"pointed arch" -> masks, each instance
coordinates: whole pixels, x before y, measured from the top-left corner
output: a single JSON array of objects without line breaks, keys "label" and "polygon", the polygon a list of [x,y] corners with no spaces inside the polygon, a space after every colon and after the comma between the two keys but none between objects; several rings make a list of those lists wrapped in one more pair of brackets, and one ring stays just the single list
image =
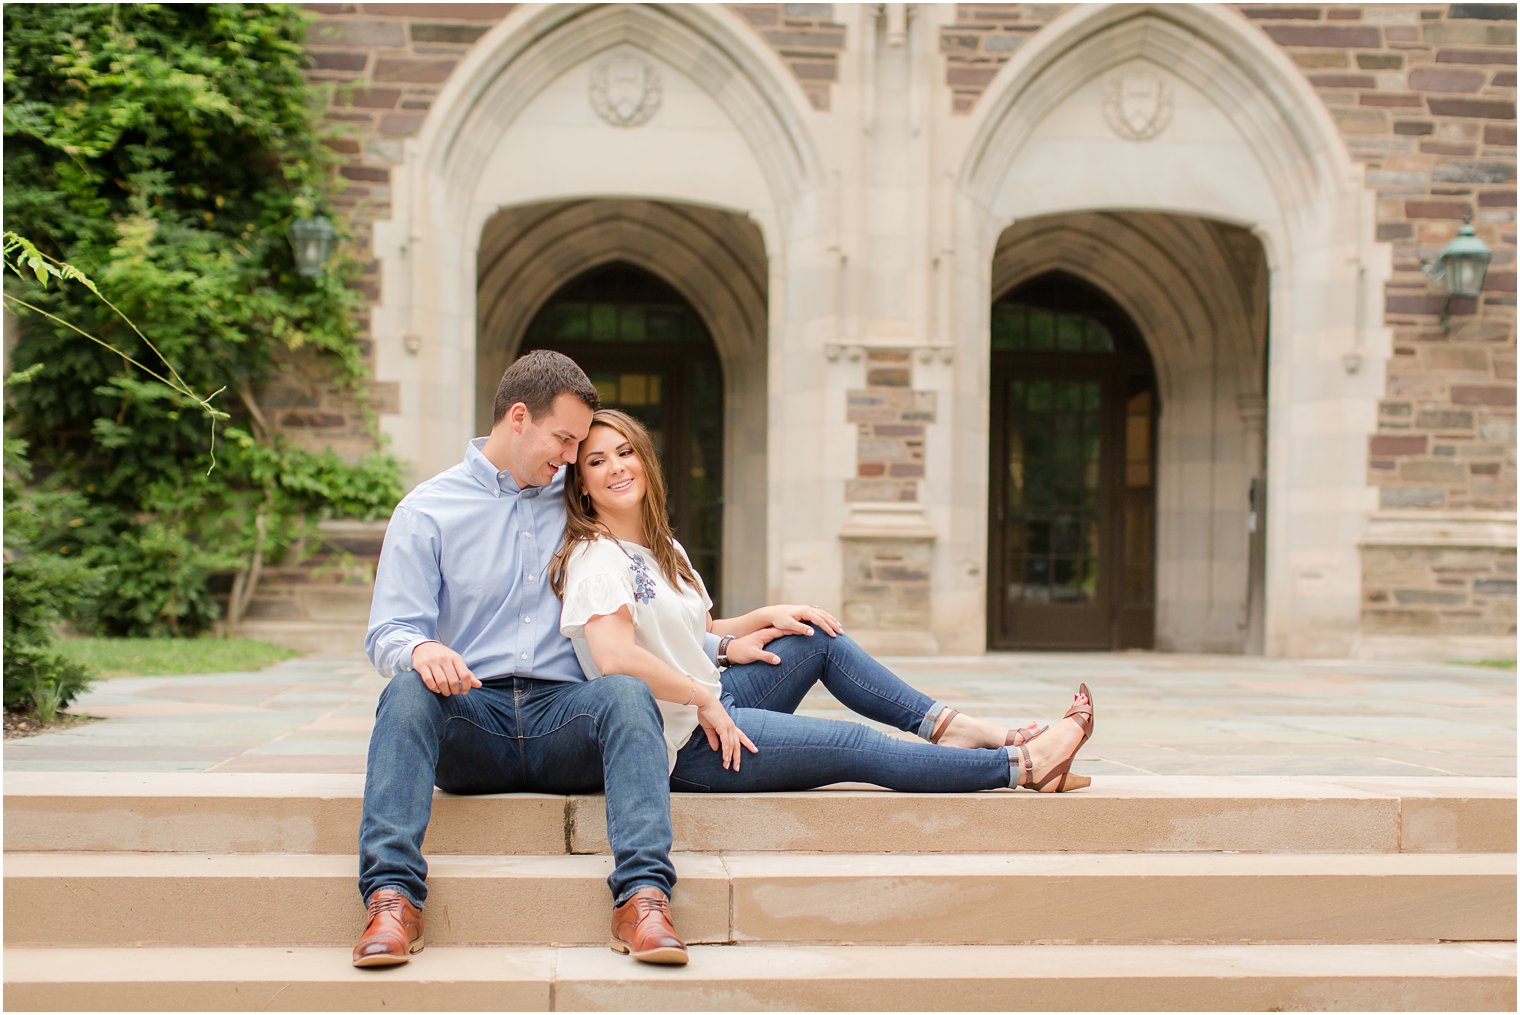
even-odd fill
[{"label": "pointed arch", "polygon": [[821,181],[820,159],[802,117],[811,105],[775,52],[764,46],[733,12],[704,5],[664,4],[526,4],[482,37],[440,93],[415,144],[429,173],[440,173],[461,185],[452,190],[454,199],[465,200],[503,133],[543,89],[570,69],[616,47],[632,45],[689,76],[718,103],[744,137],[770,187],[775,204],[785,205]]},{"label": "pointed arch", "polygon": [[1322,194],[1339,192],[1353,177],[1353,168],[1337,128],[1307,81],[1280,48],[1234,11],[1214,5],[1185,4],[1083,5],[1058,17],[1023,47],[997,74],[973,118],[972,138],[960,181],[965,193],[989,205],[1007,167],[1039,123],[1081,85],[1133,59],[1153,63],[1207,95],[1228,117],[1260,164],[1267,169],[1283,213],[1314,204]]},{"label": "pointed arch", "polygon": [[[1216,4],[1078,6],[1060,15],[1027,42],[997,74],[968,126],[969,141],[957,177],[957,224],[979,261],[960,268],[957,341],[968,354],[985,356],[988,271],[1005,230],[1029,222],[1112,213],[1139,222],[1151,215],[1152,239],[1140,247],[1123,231],[1104,233],[1113,257],[1144,275],[1182,277],[1201,303],[1182,293],[1149,295],[1155,314],[1136,304],[1136,317],[1178,321],[1174,349],[1151,348],[1171,400],[1163,403],[1163,465],[1194,446],[1192,434],[1240,428],[1238,457],[1223,463],[1243,473],[1237,480],[1216,469],[1214,518],[1246,514],[1246,469],[1265,461],[1266,506],[1265,649],[1269,654],[1349,654],[1361,609],[1359,544],[1377,499],[1365,465],[1393,344],[1378,312],[1383,284],[1392,276],[1391,249],[1374,238],[1375,198],[1323,103],[1291,60],[1239,11]],[[1104,122],[1108,86],[1130,69],[1149,71],[1171,86],[1174,114],[1165,130],[1144,142],[1121,137]],[[1260,348],[1256,326],[1214,339],[1220,343],[1204,374],[1192,371],[1193,400],[1176,398],[1175,364],[1188,361],[1186,321],[1239,320],[1265,321],[1266,349]],[[1199,260],[1253,238],[1251,264],[1266,271],[1245,283]],[[1166,266],[1180,243],[1192,247],[1185,259],[1205,272],[1195,278]],[[1208,550],[1215,575],[1228,576],[1229,539]],[[1188,505],[1163,489],[1161,511]],[[1234,293],[1239,307],[1222,305],[1211,287]],[[1178,629],[1195,626],[1195,617],[1172,611]],[[1220,613],[1206,622],[1224,629],[1234,623]]]},{"label": "pointed arch", "polygon": [[603,199],[541,204],[500,210],[485,227],[478,263],[480,299],[477,322],[477,399],[489,400],[500,374],[519,351],[524,332],[543,304],[571,278],[614,260],[629,263],[667,282],[686,299],[703,319],[729,375],[752,371],[765,355],[767,276],[763,239],[753,224],[718,210],[628,199]]}]

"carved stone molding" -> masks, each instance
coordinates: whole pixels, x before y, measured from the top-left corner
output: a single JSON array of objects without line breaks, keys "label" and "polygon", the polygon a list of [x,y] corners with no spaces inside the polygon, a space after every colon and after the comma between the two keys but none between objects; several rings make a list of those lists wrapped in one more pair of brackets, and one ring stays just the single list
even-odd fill
[{"label": "carved stone molding", "polygon": [[636,127],[647,123],[659,109],[663,96],[663,86],[658,70],[647,61],[632,53],[621,53],[601,62],[591,72],[589,97],[592,108],[605,122],[617,127]]},{"label": "carved stone molding", "polygon": [[1364,547],[1467,547],[1506,550],[1516,547],[1516,516],[1514,512],[1477,512],[1454,514],[1435,512],[1400,512],[1387,511],[1374,514],[1360,543]]},{"label": "carved stone molding", "polygon": [[889,346],[880,346],[863,343],[826,343],[823,348],[826,359],[830,362],[837,362],[843,359],[849,362],[860,362],[868,350],[905,348],[911,351],[919,362],[927,364],[936,361],[946,365],[954,361],[954,347],[949,345]]},{"label": "carved stone molding", "polygon": [[1103,109],[1108,125],[1121,138],[1138,142],[1152,139],[1160,135],[1170,123],[1173,113],[1172,85],[1162,75],[1147,69],[1135,68],[1114,73],[1107,79]]}]

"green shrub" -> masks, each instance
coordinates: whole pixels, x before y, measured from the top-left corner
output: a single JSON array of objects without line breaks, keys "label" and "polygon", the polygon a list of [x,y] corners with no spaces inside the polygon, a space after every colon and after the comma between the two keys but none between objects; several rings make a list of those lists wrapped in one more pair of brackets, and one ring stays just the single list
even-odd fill
[{"label": "green shrub", "polygon": [[51,644],[57,622],[80,611],[99,593],[107,575],[64,547],[45,538],[45,533],[72,528],[73,510],[84,504],[81,498],[52,491],[29,491],[24,484],[31,475],[24,442],[6,438],[4,445],[4,478],[3,677],[4,707],[32,709],[43,722],[51,722],[58,709],[69,705],[93,678],[90,669],[59,654]]},{"label": "green shrub", "polygon": [[7,709],[25,708],[31,710],[42,723],[49,724],[53,722],[58,711],[69,706],[91,683],[93,676],[87,668],[67,658],[55,648],[41,644],[14,644],[8,641],[4,653],[4,704]]}]

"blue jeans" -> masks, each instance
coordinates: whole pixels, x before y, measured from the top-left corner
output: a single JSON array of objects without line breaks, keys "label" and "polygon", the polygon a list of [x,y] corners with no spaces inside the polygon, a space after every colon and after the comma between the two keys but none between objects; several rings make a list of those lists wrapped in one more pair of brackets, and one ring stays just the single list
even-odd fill
[{"label": "blue jeans", "polygon": [[821,682],[838,700],[856,713],[927,739],[942,706],[908,685],[843,634],[832,638],[819,631],[812,636],[792,635],[772,641],[767,648],[782,659],[781,664],[753,663],[731,667],[723,673],[724,704],[735,722],[760,750],[756,755],[744,750],[739,771],[724,771],[720,752],[712,751],[700,727],[678,754],[670,786],[681,791],[744,792],[801,790],[838,782],[864,782],[908,792],[963,792],[1008,787],[1015,775],[1006,748],[965,749],[901,740],[853,722],[801,717],[793,714],[810,688]]},{"label": "blue jeans", "polygon": [[365,901],[382,886],[397,889],[420,908],[425,902],[427,866],[420,852],[430,813],[434,785],[450,793],[469,794],[528,791],[564,794],[605,792],[608,830],[615,866],[607,881],[617,905],[642,888],[657,887],[669,897],[676,878],[669,856],[672,842],[667,758],[661,717],[646,684],[629,676],[611,675],[590,682],[560,682],[514,677],[447,698],[429,691],[414,670],[395,676],[381,693],[370,744],[359,841],[360,893]]}]

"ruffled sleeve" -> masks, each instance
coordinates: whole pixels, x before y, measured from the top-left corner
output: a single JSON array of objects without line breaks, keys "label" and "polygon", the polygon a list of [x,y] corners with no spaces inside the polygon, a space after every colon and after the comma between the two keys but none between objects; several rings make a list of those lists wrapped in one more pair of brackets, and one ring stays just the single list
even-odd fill
[{"label": "ruffled sleeve", "polygon": [[606,543],[599,542],[585,545],[576,552],[569,561],[562,605],[560,630],[563,635],[574,638],[583,635],[585,624],[594,617],[613,614],[623,607],[629,607],[630,616],[634,615],[634,586],[626,559],[619,554],[615,558],[606,554]]}]

